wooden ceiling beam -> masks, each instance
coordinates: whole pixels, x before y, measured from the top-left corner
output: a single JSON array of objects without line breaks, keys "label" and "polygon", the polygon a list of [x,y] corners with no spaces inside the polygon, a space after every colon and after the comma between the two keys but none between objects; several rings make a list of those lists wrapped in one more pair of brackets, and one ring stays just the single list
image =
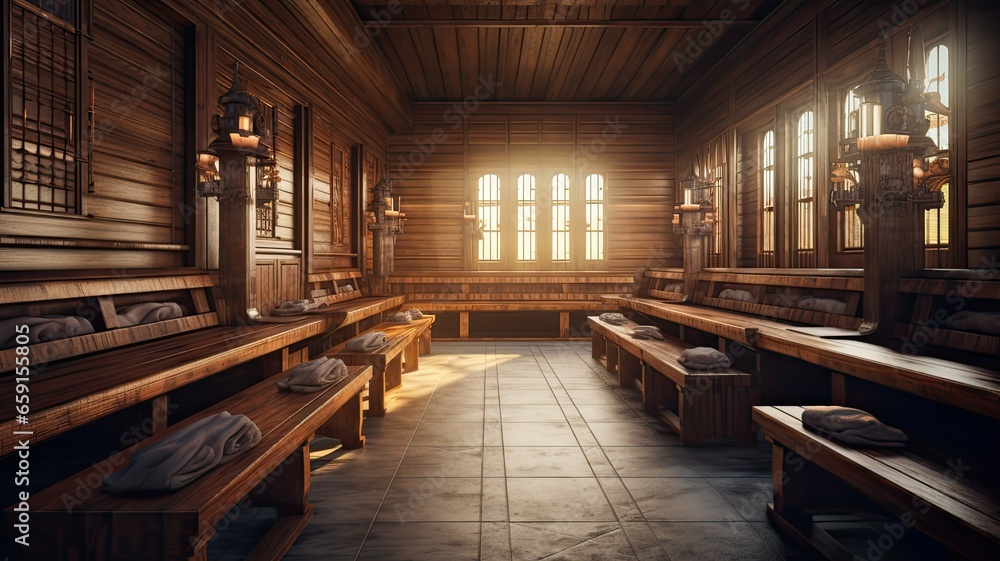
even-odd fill
[{"label": "wooden ceiling beam", "polygon": [[[430,28],[613,28],[658,29],[677,28],[692,29],[705,27],[705,21],[712,18],[704,18],[695,20],[686,19],[656,20],[651,19],[629,20],[558,20],[512,19],[468,20],[456,19],[410,20],[397,19],[389,21],[363,20],[389,29]],[[730,26],[755,26],[760,21],[753,19],[738,19],[725,22]]]}]

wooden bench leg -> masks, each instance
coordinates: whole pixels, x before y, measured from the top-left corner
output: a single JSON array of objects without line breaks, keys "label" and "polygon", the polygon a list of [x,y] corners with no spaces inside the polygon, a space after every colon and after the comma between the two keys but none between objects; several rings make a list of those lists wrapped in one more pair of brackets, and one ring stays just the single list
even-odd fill
[{"label": "wooden bench leg", "polygon": [[570,323],[569,312],[560,312],[559,319],[560,317],[560,339],[568,339],[570,335]]},{"label": "wooden bench leg", "polygon": [[459,316],[460,326],[459,324],[460,331],[459,335],[462,340],[468,339],[469,335],[469,316],[467,311],[460,311]]},{"label": "wooden bench leg", "polygon": [[380,365],[372,365],[373,371],[373,375],[369,383],[368,406],[369,415],[381,417],[386,414],[385,401],[386,392],[385,373],[387,365],[384,364]]},{"label": "wooden bench leg", "polygon": [[305,514],[309,509],[308,497],[309,489],[309,446],[307,442],[304,446],[295,451],[267,476],[249,497],[253,504],[260,506],[267,506],[276,508],[279,516],[286,515],[298,515]]},{"label": "wooden bench leg", "polygon": [[658,415],[661,399],[665,384],[666,378],[647,364],[643,363],[641,376],[643,389],[642,396],[644,410],[651,415]]},{"label": "wooden bench leg", "polygon": [[419,354],[424,355],[431,353],[432,336],[431,329],[433,328],[429,328],[421,334],[418,339],[419,343]]},{"label": "wooden bench leg", "polygon": [[596,330],[592,330],[592,359],[598,360],[606,354],[606,340],[603,334]]},{"label": "wooden bench leg", "polygon": [[419,341],[415,339],[404,348],[403,355],[403,372],[412,372],[419,369]]},{"label": "wooden bench leg", "polygon": [[403,353],[401,353],[386,364],[384,376],[385,383],[384,385],[386,392],[400,386],[402,385],[403,361]]},{"label": "wooden bench leg", "polygon": [[620,349],[618,345],[610,341],[607,341],[607,345],[606,367],[611,372],[617,374],[619,370],[619,361]]},{"label": "wooden bench leg", "polygon": [[367,439],[363,434],[363,394],[359,392],[349,400],[319,429],[318,434],[339,439],[345,448],[355,449],[364,447]]},{"label": "wooden bench leg", "polygon": [[642,369],[640,359],[627,352],[620,352],[619,371],[619,382],[620,386],[630,388],[635,386],[637,379],[642,383]]}]

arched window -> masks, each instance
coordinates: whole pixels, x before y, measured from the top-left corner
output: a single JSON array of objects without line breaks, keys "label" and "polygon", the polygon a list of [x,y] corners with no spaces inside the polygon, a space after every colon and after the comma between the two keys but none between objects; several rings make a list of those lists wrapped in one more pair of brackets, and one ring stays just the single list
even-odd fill
[{"label": "arched window", "polygon": [[939,209],[930,209],[926,211],[925,218],[925,246],[933,248],[941,248],[946,247],[949,243],[949,223],[948,218],[949,196],[949,184],[945,183],[941,185],[940,190],[944,197],[944,205]]},{"label": "arched window", "polygon": [[482,230],[482,237],[479,241],[478,252],[479,261],[500,261],[500,177],[495,174],[485,174],[478,179],[478,215],[479,225]]},{"label": "arched window", "polygon": [[796,228],[797,232],[796,241],[796,247],[799,253],[799,259],[798,266],[810,266],[804,253],[811,253],[814,248],[814,222],[813,218],[814,184],[814,151],[815,147],[814,128],[814,116],[812,110],[807,110],[799,117],[797,125],[797,142],[796,157],[797,163],[796,186]]},{"label": "arched window", "polygon": [[[864,248],[863,239],[863,225],[856,206],[849,206],[843,211],[841,227],[841,249],[860,249]],[[841,137],[845,139],[850,138],[857,138],[859,133],[859,119],[861,99],[857,92],[857,87],[847,92],[844,104],[843,127]]]},{"label": "arched window", "polygon": [[535,177],[529,173],[518,176],[517,183],[518,202],[517,213],[517,233],[518,261],[534,261],[536,257],[536,202]]},{"label": "arched window", "polygon": [[586,251],[585,259],[589,261],[604,260],[604,177],[599,174],[591,174],[586,177],[585,183]]},{"label": "arched window", "polygon": [[761,224],[761,255],[759,259],[761,266],[774,266],[775,236],[775,179],[776,175],[775,164],[775,134],[773,130],[767,130],[763,136],[761,146],[761,203],[762,207]]},{"label": "arched window", "polygon": [[570,179],[568,175],[560,173],[552,177],[552,201],[551,205],[552,227],[552,262],[558,262],[570,261]]},{"label": "arched window", "polygon": [[[927,64],[927,82],[925,91],[929,93],[937,93],[940,97],[941,105],[946,108],[950,107],[949,58],[949,48],[943,44],[938,44],[929,50]],[[941,150],[949,149],[949,134],[948,115],[940,114],[928,110],[926,114],[931,123],[927,134]]]}]

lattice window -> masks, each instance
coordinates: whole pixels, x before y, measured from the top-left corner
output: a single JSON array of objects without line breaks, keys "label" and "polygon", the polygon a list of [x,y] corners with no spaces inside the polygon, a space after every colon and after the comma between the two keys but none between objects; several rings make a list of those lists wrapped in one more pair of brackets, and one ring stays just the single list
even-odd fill
[{"label": "lattice window", "polygon": [[[929,50],[927,63],[928,75],[925,91],[929,93],[939,93],[941,103],[945,108],[950,107],[949,54],[949,46],[942,44],[937,44]],[[927,134],[941,150],[949,149],[949,128],[948,115],[927,111],[926,115],[930,122],[930,127]]]},{"label": "lattice window", "polygon": [[78,135],[80,109],[77,105],[78,58],[75,27],[77,2],[70,0],[52,1],[34,0],[29,4],[16,1],[10,3],[11,34],[9,38],[11,50],[10,58],[11,80],[9,85],[11,102],[10,129],[11,154],[10,169],[10,190],[5,204],[9,207],[75,215],[80,211]]},{"label": "lattice window", "polygon": [[796,205],[797,209],[796,236],[796,247],[800,254],[800,266],[805,265],[801,260],[803,251],[810,251],[814,249],[814,177],[815,143],[814,116],[812,110],[807,110],[800,115],[797,125],[797,142],[796,159],[797,163],[796,186]]},{"label": "lattice window", "polygon": [[760,266],[775,266],[775,183],[776,179],[775,158],[776,149],[775,142],[775,134],[773,130],[768,130],[763,135],[761,145],[761,168],[762,172],[761,181],[761,243]]},{"label": "lattice window", "polygon": [[500,261],[500,199],[501,193],[499,176],[495,174],[485,174],[478,179],[478,218],[482,233],[482,236],[479,241],[478,252],[479,261],[494,262]]},{"label": "lattice window", "polygon": [[[847,206],[841,214],[841,248],[845,250],[856,250],[864,248],[863,224],[858,212],[857,206]],[[859,133],[858,128],[859,124],[858,119],[860,112],[861,99],[857,92],[857,87],[848,91],[845,97],[842,125],[841,138],[856,138]],[[857,180],[857,173],[853,173]]]},{"label": "lattice window", "polygon": [[727,153],[725,136],[722,136],[707,146],[705,152],[708,171],[708,177],[711,181],[713,186],[712,193],[712,203],[715,210],[715,221],[710,246],[710,265],[716,267],[723,266],[725,249],[725,227],[722,219],[726,211],[724,203],[725,194]]},{"label": "lattice window", "polygon": [[585,260],[595,261],[604,259],[604,239],[605,235],[604,214],[604,205],[605,181],[603,176],[599,174],[591,174],[586,177],[585,184],[586,247]]},{"label": "lattice window", "polygon": [[943,248],[948,246],[950,236],[948,215],[949,217],[949,184],[945,183],[941,185],[940,190],[944,197],[944,205],[939,209],[928,209],[925,213],[925,247]]},{"label": "lattice window", "polygon": [[275,201],[268,201],[266,202],[256,201],[256,229],[258,237],[271,238],[275,238],[276,214]]},{"label": "lattice window", "polygon": [[570,177],[565,174],[555,174],[552,179],[552,202],[551,206],[552,226],[552,262],[569,261],[571,257],[570,250]]},{"label": "lattice window", "polygon": [[534,261],[536,257],[537,211],[536,200],[536,181],[534,175],[528,174],[521,174],[517,180],[518,205],[517,210],[517,235],[518,261]]}]

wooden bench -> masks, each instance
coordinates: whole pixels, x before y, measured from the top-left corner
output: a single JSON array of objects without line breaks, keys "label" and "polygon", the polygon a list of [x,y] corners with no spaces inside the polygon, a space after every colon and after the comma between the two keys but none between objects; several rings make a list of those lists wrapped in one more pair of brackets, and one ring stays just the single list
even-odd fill
[{"label": "wooden bench", "polygon": [[402,373],[418,370],[419,366],[419,354],[430,352],[431,328],[435,320],[434,315],[425,315],[423,318],[406,323],[383,323],[364,332],[365,333],[380,331],[385,333],[387,342],[379,348],[369,352],[344,350],[349,341],[343,342],[325,351],[322,355],[339,358],[349,365],[367,365],[373,367],[373,375],[369,390],[368,403],[368,414],[375,416],[384,416],[386,412],[386,396],[389,391],[402,385]]},{"label": "wooden bench", "polygon": [[683,445],[694,445],[706,439],[729,438],[745,441],[750,439],[750,397],[751,375],[734,368],[723,369],[716,371],[690,371],[676,361],[682,352],[691,346],[668,337],[664,341],[637,339],[628,335],[637,324],[633,323],[617,326],[604,323],[597,316],[588,319],[592,335],[592,352],[595,359],[603,359],[608,370],[619,375],[619,384],[626,387],[636,386],[641,390],[645,411],[658,416],[680,436]]},{"label": "wooden bench", "polygon": [[566,339],[582,337],[587,314],[615,310],[617,304],[602,302],[600,294],[611,292],[623,293],[633,290],[633,278],[630,274],[595,272],[504,271],[500,272],[463,272],[459,273],[431,272],[392,276],[389,281],[392,292],[406,295],[407,307],[415,307],[438,316],[442,336],[434,335],[440,339]]},{"label": "wooden bench", "polygon": [[[802,407],[753,407],[753,418],[773,445],[773,474],[774,500],[767,513],[772,524],[795,537],[816,555],[829,559],[881,558],[888,550],[899,548],[905,558],[940,559],[952,557],[936,544],[913,538],[913,534],[923,534],[968,559],[994,560],[1000,558],[1000,498],[995,485],[994,470],[963,462],[961,457],[942,460],[910,446],[904,449],[859,449],[842,446],[802,427]],[[874,527],[866,552],[850,552],[833,537],[851,526]],[[871,518],[872,505],[884,517]],[[984,476],[990,486],[981,484]]]},{"label": "wooden bench", "polygon": [[400,295],[369,296],[366,292],[365,287],[367,283],[358,270],[346,270],[309,274],[310,297],[327,305],[316,313],[329,319],[328,330],[334,330],[347,326],[355,327],[354,334],[358,333],[357,326],[364,320],[394,310],[403,304],[406,298]]},{"label": "wooden bench", "polygon": [[[225,527],[248,506],[269,506],[277,509],[279,518],[248,559],[280,559],[302,531],[313,513],[309,502],[309,441],[315,433],[338,437],[347,446],[362,446],[361,392],[372,375],[371,367],[349,367],[348,379],[315,393],[280,392],[275,384],[287,374],[277,374],[80,473],[31,497],[32,553],[40,559],[93,559],[206,560],[206,545],[219,527]],[[157,442],[197,420],[222,411],[246,415],[261,429],[261,441],[254,447],[175,492],[153,496],[113,495],[100,490],[101,477],[122,468],[136,451]]]}]

